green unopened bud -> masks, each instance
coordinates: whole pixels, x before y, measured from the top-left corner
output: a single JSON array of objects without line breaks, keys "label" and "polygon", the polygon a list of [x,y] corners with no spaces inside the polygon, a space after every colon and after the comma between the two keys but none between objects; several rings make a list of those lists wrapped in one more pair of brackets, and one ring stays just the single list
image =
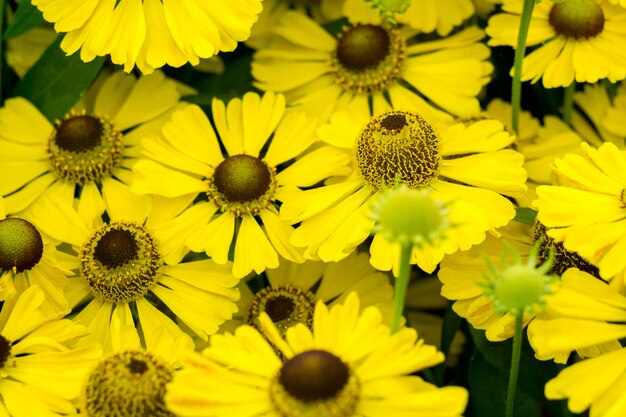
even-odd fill
[{"label": "green unopened bud", "polygon": [[[488,282],[483,284],[483,293],[492,300],[496,312],[500,314],[509,313],[513,315],[523,312],[536,313],[538,309],[545,306],[545,295],[553,292],[552,285],[556,277],[550,273],[554,257],[552,251],[544,264],[537,266],[537,256],[540,245],[535,244],[526,262],[522,261],[518,252],[508,244],[502,256],[502,267],[500,271],[486,258],[490,273],[483,273]],[[507,255],[511,255],[513,263],[509,264],[507,260]]]},{"label": "green unopened bud", "polygon": [[382,191],[377,199],[372,204],[372,216],[377,223],[372,230],[376,233],[381,233],[389,242],[397,242],[402,244],[411,243],[419,248],[425,244],[432,244],[436,241],[445,237],[445,231],[451,226],[447,216],[448,212],[445,204],[432,198],[429,191],[425,189],[415,189],[402,184],[394,188]]},{"label": "green unopened bud", "polygon": [[405,13],[408,9],[411,3],[411,0],[364,0],[367,2],[372,2],[372,8],[379,9],[380,15],[391,23],[396,23],[395,18],[395,13]]}]

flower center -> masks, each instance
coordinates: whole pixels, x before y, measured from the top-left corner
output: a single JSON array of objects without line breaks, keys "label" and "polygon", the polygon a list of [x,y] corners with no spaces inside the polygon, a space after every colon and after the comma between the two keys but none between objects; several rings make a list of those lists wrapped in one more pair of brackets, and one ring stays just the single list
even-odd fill
[{"label": "flower center", "polygon": [[4,336],[0,335],[0,369],[2,369],[5,365],[11,353],[11,342],[7,339]]},{"label": "flower center", "polygon": [[91,235],[81,250],[81,275],[91,289],[95,296],[107,302],[120,303],[129,302],[144,296],[147,292],[157,281],[160,276],[161,268],[163,263],[155,240],[142,226],[129,222],[113,222],[102,226]]},{"label": "flower center", "polygon": [[284,334],[288,328],[300,323],[304,324],[311,329],[315,305],[315,300],[314,296],[310,291],[304,290],[289,286],[283,287],[267,287],[257,293],[253,300],[247,320],[249,324],[261,330],[259,319],[260,314],[265,311],[280,331]]},{"label": "flower center", "polygon": [[438,171],[440,157],[439,146],[439,139],[434,129],[427,121],[417,114],[407,112],[393,111],[371,119],[356,142],[356,158],[359,171],[363,179],[374,192],[383,185],[391,187],[399,180],[414,189],[429,184]]},{"label": "flower center", "polygon": [[20,218],[7,218],[0,221],[0,270],[6,271],[11,270],[15,273],[19,273],[33,268],[40,260],[43,254],[44,245],[39,231],[29,222]]},{"label": "flower center", "polygon": [[542,238],[538,253],[537,259],[539,264],[543,264],[548,259],[551,248],[554,254],[554,260],[551,271],[554,274],[560,276],[569,268],[574,267],[586,272],[600,279],[599,269],[576,253],[565,249],[562,242],[555,242],[552,238],[547,235],[547,229],[541,222],[536,222],[533,228],[533,235],[532,240],[533,244]]},{"label": "flower center", "polygon": [[549,18],[549,22],[557,33],[566,37],[577,39],[595,37],[603,31],[605,19],[602,8],[593,0],[567,0],[560,3],[555,3],[550,10]]},{"label": "flower center", "polygon": [[382,90],[397,78],[405,58],[406,43],[397,30],[384,28],[376,25],[366,24],[346,27],[338,37],[337,47],[331,56],[331,72],[335,74],[336,82],[347,91],[369,93]]},{"label": "flower center", "polygon": [[273,198],[276,189],[275,170],[267,165],[264,161],[259,158],[244,154],[240,154],[227,157],[217,166],[211,178],[207,180],[209,187],[208,194],[223,211],[232,211],[239,215],[246,213],[251,214],[257,214],[262,210],[268,207]]},{"label": "flower center", "polygon": [[113,170],[117,165],[122,155],[121,133],[109,122],[105,118],[91,115],[71,113],[59,124],[48,141],[48,157],[53,168],[60,177],[71,182],[81,184],[91,181],[98,181],[105,177],[110,176]]},{"label": "flower center", "polygon": [[85,406],[88,417],[142,417],[146,416],[163,417],[173,417],[176,415],[168,410],[164,401],[165,390],[166,384],[172,380],[172,373],[164,362],[150,353],[139,350],[129,350],[110,356],[98,364],[88,378],[85,389],[86,402]]},{"label": "flower center", "polygon": [[353,376],[349,367],[338,357],[324,350],[310,350],[298,354],[285,362],[271,386],[270,391],[271,400],[279,414],[286,417],[293,417],[305,415],[313,415],[323,417],[345,417],[353,415],[359,401],[360,388],[357,379]]}]

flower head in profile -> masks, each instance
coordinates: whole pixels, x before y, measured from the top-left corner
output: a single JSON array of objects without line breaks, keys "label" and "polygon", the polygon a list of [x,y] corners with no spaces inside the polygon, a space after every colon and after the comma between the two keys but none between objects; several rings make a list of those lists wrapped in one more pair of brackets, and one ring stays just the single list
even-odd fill
[{"label": "flower head in profile", "polygon": [[233,315],[233,319],[225,323],[220,329],[226,331],[234,330],[238,326],[245,323],[260,329],[260,315],[265,312],[282,334],[289,328],[301,322],[312,328],[315,305],[320,300],[330,307],[343,303],[350,292],[357,292],[363,309],[373,305],[381,311],[384,323],[388,323],[391,316],[393,291],[388,275],[373,268],[369,263],[367,253],[354,253],[338,262],[307,261],[303,263],[296,263],[283,260],[278,268],[264,271],[269,285],[254,293],[250,290],[257,281],[253,278],[247,283],[240,284],[241,298],[238,303],[239,311]]},{"label": "flower head in profile", "polygon": [[254,54],[252,65],[252,74],[256,81],[255,85],[262,90],[285,93],[289,104],[298,104],[322,122],[326,122],[334,111],[343,110],[352,103],[356,103],[356,110],[367,114],[370,101],[376,114],[389,107],[388,99],[392,108],[414,107],[427,118],[450,118],[449,113],[464,117],[476,116],[480,111],[477,95],[488,81],[493,67],[488,61],[490,50],[480,41],[485,35],[478,27],[469,27],[444,39],[418,42],[416,31],[408,27],[390,28],[379,20],[375,23],[346,25],[338,35],[333,35],[305,15],[297,12],[288,12],[274,30],[274,42]]},{"label": "flower head in profile", "polygon": [[[335,261],[345,257],[370,235],[374,227],[374,220],[369,216],[371,203],[380,197],[383,186],[390,187],[399,182],[410,188],[428,190],[432,198],[443,203],[449,212],[448,221],[455,226],[446,233],[446,238],[413,252],[411,262],[431,273],[444,256],[470,247],[483,241],[486,232],[502,226],[513,218],[515,211],[511,202],[502,195],[519,196],[525,192],[526,174],[522,167],[523,159],[519,153],[505,148],[514,140],[496,120],[483,120],[467,125],[460,123],[438,126],[413,111],[395,111],[382,113],[369,119],[346,112],[335,115],[329,124],[322,126],[318,131],[321,138],[343,150],[351,159],[354,169],[350,176],[327,185],[296,194],[282,205],[280,214],[287,222],[300,223],[290,241],[296,246],[305,248],[304,255],[310,258],[318,257],[325,261]],[[391,242],[381,233],[376,233],[370,248],[372,266],[382,270],[396,269],[400,246],[399,242]]]},{"label": "flower head in profile", "polygon": [[166,78],[161,72],[139,78],[119,72],[109,75],[104,75],[85,93],[85,97],[61,120],[54,125],[49,122],[32,103],[21,97],[9,99],[0,110],[0,153],[13,156],[0,162],[3,175],[0,179],[0,196],[4,196],[7,214],[23,212],[41,197],[48,195],[62,195],[67,208],[72,207],[75,194],[81,203],[109,207],[122,199],[138,210],[149,211],[148,197],[136,195],[130,191],[131,169],[139,153],[139,141],[142,136],[159,128],[162,123],[159,119],[177,106],[181,95],[175,82]]},{"label": "flower head in profile", "polygon": [[180,417],[199,415],[251,417],[261,415],[272,417],[318,416],[323,417],[380,417],[398,414],[421,416],[444,415],[454,417],[463,414],[467,400],[467,392],[461,387],[437,387],[412,374],[441,362],[444,356],[433,347],[423,343],[413,329],[404,328],[394,334],[383,324],[380,312],[372,306],[360,312],[358,297],[353,293],[346,298],[345,303],[329,308],[321,300],[316,306],[312,330],[302,323],[290,328],[284,338],[266,314],[261,316],[263,333],[284,356],[284,363],[265,338],[255,329],[249,326],[241,326],[232,334],[216,335],[211,338],[211,345],[200,354],[195,354],[183,360],[183,368],[175,374],[167,389],[166,404]]},{"label": "flower head in profile", "polygon": [[73,344],[86,334],[85,328],[67,319],[60,319],[67,311],[49,314],[44,307],[44,294],[37,285],[33,285],[17,296],[3,303],[0,315],[0,414],[10,417],[31,416],[57,416],[75,413],[74,401],[79,397],[83,381],[91,368],[102,355],[102,351],[98,345],[92,344],[76,348]]},{"label": "flower head in profile", "polygon": [[165,65],[179,67],[188,62],[196,66],[201,58],[208,58],[222,51],[233,51],[239,42],[248,38],[252,24],[256,21],[262,9],[261,0],[235,0],[224,2],[184,2],[168,0],[119,0],[115,2],[108,0],[32,0],[33,4],[42,12],[45,19],[53,24],[57,33],[66,33],[60,47],[70,55],[80,50],[81,60],[88,62],[99,56],[110,55],[112,62],[124,66],[125,71],[130,72],[136,64],[142,72],[149,73]]},{"label": "flower head in profile", "polygon": [[38,228],[32,223],[24,218],[15,216],[7,217],[3,198],[0,196],[0,301],[5,301],[24,291],[32,285],[37,285],[45,296],[45,306],[53,312],[68,309],[68,304],[63,292],[65,287],[69,282],[67,276],[71,275],[70,271],[66,270],[57,259],[57,252],[54,245],[47,236],[43,236]]},{"label": "flower head in profile", "polygon": [[75,272],[64,292],[73,311],[71,319],[86,326],[91,333],[83,339],[84,343],[94,341],[100,343],[108,353],[113,349],[113,340],[122,336],[126,328],[141,329],[142,345],[150,350],[157,341],[156,335],[162,330],[174,334],[179,338],[189,338],[179,326],[178,322],[196,336],[206,341],[209,335],[216,332],[220,324],[232,317],[240,293],[235,287],[239,280],[230,273],[231,265],[218,265],[211,260],[181,261],[187,250],[181,237],[169,234],[161,227],[186,208],[188,201],[156,199],[148,216],[125,201],[119,201],[103,214],[102,207],[84,205],[69,209],[60,204],[58,197],[51,197],[42,200],[29,211],[29,218],[37,222],[43,219],[47,220],[41,229],[58,241],[66,243],[62,249],[67,253],[65,264]]},{"label": "flower head in profile", "polygon": [[[523,59],[522,80],[534,83],[541,79],[545,87],[549,88],[570,86],[574,81],[593,83],[601,79],[607,78],[613,82],[626,78],[626,39],[622,30],[626,22],[626,9],[617,5],[611,4],[606,0],[573,0],[559,1],[545,0],[534,6],[527,42],[528,46],[539,45]],[[491,38],[487,44],[494,46],[505,45],[516,46],[523,2],[516,0],[503,0],[503,12],[491,17],[486,32]]]},{"label": "flower head in profile", "polygon": [[293,229],[278,218],[278,205],[290,198],[299,187],[309,187],[331,176],[344,175],[348,172],[346,156],[340,151],[327,146],[321,146],[306,152],[316,140],[314,133],[316,123],[299,110],[286,109],[284,96],[270,93],[260,96],[255,93],[246,93],[242,99],[233,99],[227,105],[216,99],[212,103],[213,124],[198,106],[190,106],[173,114],[172,120],[165,124],[160,135],[143,140],[145,158],[136,164],[133,190],[140,193],[186,198],[190,201],[199,196],[199,200],[185,216],[180,216],[171,224],[170,233],[188,236],[186,243],[193,251],[204,252],[219,264],[227,264],[232,246],[233,252],[233,274],[242,278],[253,270],[258,273],[279,266],[279,256],[293,262],[303,262],[302,254],[289,241]]},{"label": "flower head in profile", "polygon": [[581,143],[582,155],[569,154],[562,158],[555,159],[554,171],[567,184],[560,186],[541,186],[537,188],[538,199],[533,204],[538,210],[537,219],[548,228],[547,234],[558,241],[562,241],[565,248],[576,252],[599,268],[601,278],[612,281],[619,288],[623,288],[626,283],[626,260],[622,255],[626,242],[626,227],[624,199],[626,186],[626,151],[620,150],[612,143],[606,143],[597,148]]},{"label": "flower head in profile", "polygon": [[[519,264],[530,268],[530,256],[533,252],[533,247],[537,244],[535,264],[539,265],[547,263],[552,253],[553,259],[550,271],[550,275],[561,276],[568,268],[577,268],[598,276],[598,269],[575,252],[567,251],[560,242],[556,242],[546,235],[546,228],[538,222],[533,226],[514,221],[497,230],[497,235],[488,235],[484,242],[473,247],[469,251],[458,252],[443,259],[437,276],[443,284],[441,294],[446,298],[454,301],[452,308],[460,316],[467,319],[474,328],[485,330],[487,339],[491,341],[501,341],[513,336],[515,317],[506,309],[499,309],[492,297],[485,294],[484,287],[487,283],[485,272],[489,270],[489,265],[496,265],[502,262],[502,257],[507,251],[514,250],[519,254]],[[523,323],[524,327],[534,318],[537,312],[525,309]],[[493,295],[494,281],[502,278],[501,272],[491,276],[491,295]],[[545,286],[537,285],[540,295]]]}]

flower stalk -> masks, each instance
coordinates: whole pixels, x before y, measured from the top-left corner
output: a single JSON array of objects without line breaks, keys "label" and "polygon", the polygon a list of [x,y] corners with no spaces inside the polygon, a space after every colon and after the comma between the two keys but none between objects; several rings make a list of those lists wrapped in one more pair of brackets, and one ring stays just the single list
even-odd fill
[{"label": "flower stalk", "polygon": [[518,35],[517,45],[515,50],[515,54],[513,70],[512,93],[511,97],[512,111],[512,126],[515,133],[519,135],[519,116],[521,109],[521,80],[523,59],[524,59],[526,48],[526,42],[533,10],[536,0],[524,0],[522,13]]}]

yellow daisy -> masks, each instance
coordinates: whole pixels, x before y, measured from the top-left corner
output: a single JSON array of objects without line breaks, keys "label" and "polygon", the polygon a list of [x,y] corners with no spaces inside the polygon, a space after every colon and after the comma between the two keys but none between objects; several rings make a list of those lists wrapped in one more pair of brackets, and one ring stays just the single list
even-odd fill
[{"label": "yellow daisy", "polygon": [[250,417],[254,416],[279,417],[313,416],[324,417],[342,416],[349,417],[387,417],[391,415],[434,416],[454,417],[463,414],[467,400],[467,391],[459,387],[438,388],[411,374],[444,361],[443,355],[432,346],[425,345],[413,329],[404,328],[391,336],[388,326],[381,324],[382,316],[376,308],[370,307],[360,313],[358,296],[352,292],[342,305],[336,305],[330,309],[321,301],[316,305],[313,330],[302,324],[288,329],[285,340],[269,318],[264,314],[261,319],[264,334],[280,351],[285,359],[284,363],[261,334],[251,326],[242,326],[233,334],[213,335],[210,348],[183,360],[183,368],[174,375],[173,381],[167,388],[166,403],[178,416]]},{"label": "yellow daisy", "polygon": [[294,9],[298,11],[309,15],[318,22],[323,23],[341,18],[344,0],[263,0],[263,10],[259,17],[258,21],[252,26],[250,37],[246,40],[245,44],[255,49],[267,47],[271,42],[271,34],[272,30],[283,17],[286,12]]},{"label": "yellow daisy", "polygon": [[[475,8],[472,0],[413,0],[405,13],[395,14],[395,20],[400,23],[405,24],[418,31],[427,33],[435,31],[442,36],[448,35],[452,31],[454,27],[461,25],[464,21],[473,15]],[[376,24],[380,22],[379,10],[372,8],[371,3],[366,3],[362,0],[345,0],[343,8],[343,13],[351,22],[358,23],[367,23]]]},{"label": "yellow daisy", "polygon": [[260,313],[266,313],[282,333],[299,322],[311,327],[316,302],[321,300],[331,307],[345,301],[347,294],[353,291],[358,295],[363,309],[372,306],[377,307],[383,315],[384,322],[389,324],[392,309],[393,289],[386,274],[375,270],[369,263],[367,253],[355,253],[340,262],[325,263],[317,261],[308,261],[300,264],[282,260],[279,267],[265,272],[269,285],[253,294],[251,287],[255,282],[240,285],[242,296],[238,304],[240,310],[220,330],[231,331],[240,325],[246,323],[260,329]]},{"label": "yellow daisy", "polygon": [[[601,123],[611,109],[612,101],[603,85],[586,85],[583,91],[575,92],[574,97],[575,107],[572,114],[570,127],[558,117],[549,115],[544,117],[542,124],[525,111],[520,114],[520,132],[515,142],[515,147],[525,158],[524,167],[528,173],[528,192],[516,200],[521,206],[527,207],[537,198],[536,187],[540,185],[553,185],[558,180],[552,170],[553,162],[555,158],[564,156],[569,153],[582,154],[580,143],[584,141],[594,146],[599,146],[605,142],[612,142],[621,148],[625,147],[624,136],[620,137],[608,131]],[[512,109],[511,105],[500,100],[493,100],[487,107],[486,112],[501,121],[507,126],[511,126],[511,119]]]},{"label": "yellow daisy", "polygon": [[172,417],[176,416],[165,406],[164,396],[166,384],[170,382],[174,373],[180,366],[179,358],[193,351],[193,346],[187,339],[168,334],[164,328],[159,328],[151,350],[143,349],[136,329],[132,326],[126,326],[127,332],[122,332],[122,337],[114,338],[112,342],[112,352],[100,359],[92,368],[84,380],[81,396],[78,401],[78,412],[70,417]]},{"label": "yellow daisy", "polygon": [[164,125],[160,136],[143,140],[145,158],[136,164],[133,190],[139,193],[162,195],[168,197],[188,196],[192,199],[198,196],[203,200],[194,205],[187,216],[180,216],[173,227],[188,234],[187,245],[196,252],[204,252],[219,264],[226,264],[233,244],[233,274],[242,278],[253,270],[257,273],[279,266],[279,255],[289,261],[300,262],[304,260],[300,252],[288,242],[293,229],[279,219],[277,206],[301,187],[310,187],[330,176],[346,174],[348,158],[340,151],[328,146],[318,147],[305,155],[300,155],[316,141],[314,133],[315,123],[300,110],[286,110],[284,95],[247,93],[242,99],[233,99],[227,105],[214,98],[212,105],[213,125],[198,106],[190,106],[174,114],[170,122]]},{"label": "yellow daisy", "polygon": [[[48,234],[61,242],[65,242],[72,246],[73,262],[66,262],[76,273],[66,288],[66,296],[73,311],[73,320],[86,326],[92,333],[84,339],[84,343],[95,341],[104,346],[106,351],[111,351],[112,338],[120,336],[120,327],[130,325],[140,328],[146,348],[151,349],[155,341],[154,335],[161,326],[178,337],[187,337],[172,319],[180,321],[198,337],[205,340],[237,310],[236,303],[240,293],[235,287],[239,280],[230,273],[231,265],[217,265],[211,259],[179,263],[186,252],[183,235],[172,234],[163,228],[191,202],[186,199],[169,199],[156,198],[148,215],[130,205],[127,201],[119,200],[106,211],[108,221],[102,222],[103,209],[92,201],[86,202],[77,209],[63,207],[62,196],[49,196],[33,207],[29,215]],[[113,317],[121,324],[115,324]]]},{"label": "yellow daisy", "polygon": [[46,236],[42,236],[36,225],[23,218],[12,216],[7,218],[3,199],[0,196],[0,301],[5,301],[24,291],[32,285],[37,285],[45,295],[46,307],[51,308],[50,313],[68,309],[68,303],[63,293],[63,289],[69,282],[67,276],[72,274],[57,261],[57,252],[54,245]]},{"label": "yellow daisy", "polygon": [[[322,139],[344,150],[350,157],[355,168],[353,173],[345,179],[319,188],[307,190],[294,195],[281,206],[281,218],[292,223],[301,223],[292,236],[291,241],[295,246],[306,247],[304,255],[309,258],[318,257],[324,261],[336,261],[345,257],[371,234],[374,222],[368,215],[372,199],[377,199],[381,185],[392,186],[398,180],[414,188],[429,188],[433,199],[449,203],[449,219],[456,227],[449,231],[445,239],[420,250],[414,248],[411,261],[427,272],[432,272],[445,254],[468,249],[484,240],[486,232],[506,224],[515,214],[513,204],[501,194],[517,197],[525,192],[526,173],[522,167],[523,157],[514,150],[504,149],[514,140],[497,120],[483,120],[467,125],[460,123],[436,128],[416,113],[405,111],[390,111],[367,120],[354,112],[339,113],[331,119],[331,123],[320,128],[318,133]],[[396,269],[400,248],[398,243],[391,244],[378,232],[370,248],[372,266],[382,270]],[[326,163],[319,158],[317,165]]]},{"label": "yellow daisy", "polygon": [[626,229],[624,197],[624,190],[626,186],[626,151],[621,151],[612,143],[606,143],[596,149],[583,142],[581,145],[584,155],[567,154],[564,158],[555,160],[555,172],[569,186],[537,186],[538,199],[533,203],[538,212],[537,219],[549,229],[548,235],[563,243],[565,248],[576,252],[599,268],[600,276],[607,281],[613,279],[613,284],[621,288],[626,284],[626,259],[623,254],[626,243]]},{"label": "yellow daisy", "polygon": [[595,358],[588,359],[570,366],[560,372],[558,376],[549,381],[545,387],[545,395],[547,399],[554,400],[568,399],[567,403],[570,410],[575,413],[582,413],[589,408],[589,417],[601,417],[620,416],[626,414],[626,398],[625,394],[626,386],[626,348],[621,348],[605,353]]},{"label": "yellow daisy", "polygon": [[[533,12],[527,39],[527,46],[540,45],[523,59],[522,81],[536,82],[541,78],[544,86],[548,88],[569,86],[573,81],[594,83],[600,79],[607,78],[613,82],[626,78],[626,9],[609,3],[605,0],[569,0],[561,2],[547,0],[535,5]],[[503,13],[492,16],[486,29],[487,34],[492,38],[487,43],[492,46],[506,45],[516,46],[523,2],[516,0],[503,0]]]},{"label": "yellow daisy", "polygon": [[528,326],[528,337],[538,359],[543,360],[552,359],[560,363],[566,363],[571,352],[577,351],[579,356],[586,357],[596,356],[605,352],[619,349],[621,346],[618,340],[626,337],[626,297],[618,293],[606,283],[587,273],[571,267],[563,274],[560,288],[552,295],[546,296],[546,309]]},{"label": "yellow daisy", "polygon": [[32,29],[19,36],[9,39],[6,43],[6,59],[7,63],[21,79],[56,38],[57,34],[50,28],[41,26]]},{"label": "yellow daisy", "polygon": [[79,50],[83,61],[91,61],[97,56],[110,55],[114,64],[124,65],[125,72],[130,72],[136,64],[144,74],[166,65],[178,67],[188,62],[196,66],[201,58],[208,58],[222,51],[233,51],[239,42],[248,38],[252,24],[256,21],[262,9],[261,0],[236,0],[225,2],[206,2],[159,0],[32,0],[33,4],[42,12],[45,19],[53,24],[57,33],[66,33],[60,47],[69,55]]},{"label": "yellow daisy", "polygon": [[[553,250],[554,262],[551,273],[560,276],[570,267],[579,268],[598,276],[597,268],[575,253],[567,251],[561,243],[556,242],[547,236],[545,227],[538,223],[533,227],[514,221],[497,230],[498,236],[488,235],[483,243],[473,247],[468,251],[458,252],[442,260],[438,276],[443,284],[441,295],[454,301],[453,310],[460,316],[467,319],[474,328],[485,330],[487,339],[494,341],[502,341],[513,336],[516,317],[508,313],[504,314],[497,313],[491,299],[484,294],[483,284],[485,280],[484,273],[488,271],[487,259],[494,265],[499,265],[508,244],[519,253],[522,262],[526,262],[533,246],[541,238],[542,242],[538,255],[538,264],[543,264],[548,258],[549,251]],[[525,313],[524,326],[533,319],[534,314]]]},{"label": "yellow daisy", "polygon": [[102,351],[97,345],[90,345],[78,348],[71,347],[75,340],[85,335],[85,328],[66,319],[59,320],[67,311],[50,315],[41,308],[44,303],[44,294],[35,284],[13,299],[4,302],[0,315],[0,415],[10,417],[35,416],[55,417],[75,412],[74,400],[79,397],[83,380],[94,363],[100,358]]},{"label": "yellow daisy", "polygon": [[101,77],[67,116],[54,126],[43,116],[35,106],[22,97],[8,99],[0,110],[0,154],[13,155],[10,159],[1,160],[0,196],[4,196],[8,213],[17,213],[25,210],[41,197],[51,194],[66,196],[66,207],[72,207],[74,195],[79,193],[79,201],[86,199],[108,207],[117,200],[125,200],[137,210],[149,210],[147,197],[133,194],[129,186],[132,174],[131,168],[139,155],[139,138],[159,128],[163,117],[176,107],[180,97],[176,82],[166,79],[161,72],[139,78],[118,71],[109,76]]},{"label": "yellow daisy", "polygon": [[288,12],[274,30],[275,36],[273,44],[254,53],[251,72],[256,80],[255,86],[265,91],[284,92],[290,104],[299,104],[322,122],[326,122],[332,113],[345,108],[353,101],[364,107],[372,100],[375,112],[389,99],[394,108],[412,105],[427,117],[446,117],[448,112],[463,117],[476,116],[480,111],[477,95],[488,81],[493,67],[488,61],[490,49],[480,42],[485,34],[476,27],[470,27],[444,39],[419,42],[413,29],[405,27],[391,29],[377,24],[347,25],[334,37],[316,22],[301,13]]}]

